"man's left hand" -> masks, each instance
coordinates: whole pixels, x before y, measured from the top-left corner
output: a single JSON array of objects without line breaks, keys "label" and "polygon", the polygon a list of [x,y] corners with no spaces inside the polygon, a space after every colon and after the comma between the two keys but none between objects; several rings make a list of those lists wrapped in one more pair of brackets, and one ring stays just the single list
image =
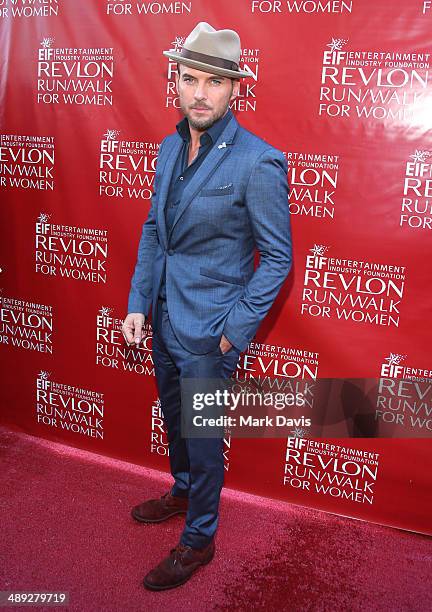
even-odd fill
[{"label": "man's left hand", "polygon": [[223,354],[230,350],[232,346],[232,345],[224,335],[222,333],[220,344],[219,346],[221,351]]}]

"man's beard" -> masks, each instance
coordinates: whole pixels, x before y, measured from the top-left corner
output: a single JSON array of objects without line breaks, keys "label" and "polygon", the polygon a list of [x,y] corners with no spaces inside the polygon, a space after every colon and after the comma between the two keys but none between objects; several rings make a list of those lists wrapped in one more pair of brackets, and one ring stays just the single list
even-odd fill
[{"label": "man's beard", "polygon": [[219,117],[200,120],[195,120],[188,116],[188,121],[190,125],[191,126],[195,129],[201,131],[205,131],[209,129],[219,118]]},{"label": "man's beard", "polygon": [[192,110],[191,108],[187,118],[189,123],[195,130],[203,131],[207,130],[227,112],[225,108],[218,116],[214,117],[198,119],[192,118]]}]

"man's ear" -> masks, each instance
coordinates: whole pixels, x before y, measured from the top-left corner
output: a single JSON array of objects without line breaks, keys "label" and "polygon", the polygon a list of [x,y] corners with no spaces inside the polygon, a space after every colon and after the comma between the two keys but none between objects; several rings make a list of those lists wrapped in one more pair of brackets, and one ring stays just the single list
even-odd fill
[{"label": "man's ear", "polygon": [[240,83],[241,82],[237,79],[234,79],[233,82],[233,88],[231,96],[231,98],[229,99],[233,100],[239,95]]}]

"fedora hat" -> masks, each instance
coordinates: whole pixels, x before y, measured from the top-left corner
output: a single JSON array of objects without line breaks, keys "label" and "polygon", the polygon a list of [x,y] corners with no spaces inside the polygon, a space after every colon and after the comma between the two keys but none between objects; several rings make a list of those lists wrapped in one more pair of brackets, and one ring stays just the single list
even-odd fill
[{"label": "fedora hat", "polygon": [[163,51],[164,55],[178,62],[205,72],[233,78],[250,77],[250,73],[239,69],[240,51],[240,37],[236,31],[228,29],[217,30],[205,22],[199,22],[188,36],[185,41],[180,52],[172,51]]}]

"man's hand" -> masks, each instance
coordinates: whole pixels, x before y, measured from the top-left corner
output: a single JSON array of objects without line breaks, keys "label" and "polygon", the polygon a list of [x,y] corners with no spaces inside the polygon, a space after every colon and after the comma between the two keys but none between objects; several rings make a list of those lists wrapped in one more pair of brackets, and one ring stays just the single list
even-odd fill
[{"label": "man's hand", "polygon": [[232,345],[224,335],[222,333],[220,344],[219,346],[221,351],[223,354],[230,350],[232,346]]},{"label": "man's hand", "polygon": [[122,326],[121,330],[128,345],[135,342],[136,346],[140,343],[143,337],[143,329],[145,321],[145,316],[141,313],[129,313],[126,317]]}]

